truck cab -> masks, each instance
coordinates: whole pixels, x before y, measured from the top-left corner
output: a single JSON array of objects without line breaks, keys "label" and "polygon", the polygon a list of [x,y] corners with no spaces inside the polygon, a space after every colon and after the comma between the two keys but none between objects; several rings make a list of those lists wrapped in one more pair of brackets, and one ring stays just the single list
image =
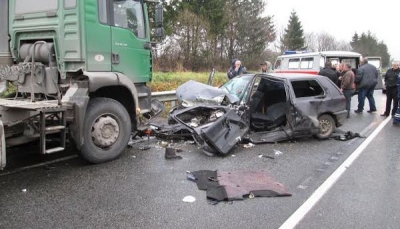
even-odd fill
[{"label": "truck cab", "polygon": [[[100,163],[117,158],[123,151],[131,135],[135,135],[145,128],[147,122],[142,118],[149,118],[159,111],[152,110],[152,105],[151,92],[146,85],[152,78],[152,44],[150,38],[150,21],[148,17],[148,4],[143,0],[44,0],[39,2],[28,0],[8,0],[0,2],[0,86],[1,93],[13,91],[5,98],[0,99],[0,142],[4,142],[0,148],[0,168],[5,168],[6,148],[35,141],[40,145],[40,153],[47,154],[65,150],[66,138],[71,140],[87,161],[94,163]],[[162,37],[162,4],[150,5],[155,8],[155,36]],[[58,142],[58,146],[49,148],[47,144],[49,137]]]}]

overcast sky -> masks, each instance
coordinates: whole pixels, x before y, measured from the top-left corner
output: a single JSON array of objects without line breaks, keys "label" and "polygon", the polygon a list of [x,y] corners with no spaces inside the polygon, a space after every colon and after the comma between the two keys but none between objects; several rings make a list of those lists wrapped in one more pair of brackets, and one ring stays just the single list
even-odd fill
[{"label": "overcast sky", "polygon": [[311,32],[318,33],[323,31],[333,36],[338,40],[350,41],[355,32],[360,34],[369,30],[379,41],[383,41],[387,45],[390,56],[396,60],[400,60],[400,29],[399,25],[400,19],[400,0],[394,0],[365,1],[357,0],[333,0],[329,1],[319,0],[267,0],[266,15],[273,16],[277,30],[279,31],[287,27],[291,11],[295,10],[306,34]]}]

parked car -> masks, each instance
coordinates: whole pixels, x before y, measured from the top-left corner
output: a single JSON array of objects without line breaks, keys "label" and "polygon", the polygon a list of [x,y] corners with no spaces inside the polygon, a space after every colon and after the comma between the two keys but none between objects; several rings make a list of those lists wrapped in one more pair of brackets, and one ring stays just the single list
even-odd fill
[{"label": "parked car", "polygon": [[330,137],[336,128],[341,125],[346,118],[345,99],[340,89],[326,77],[308,74],[298,74],[272,73],[270,74],[247,74],[233,78],[221,87],[217,88],[191,80],[177,88],[176,94],[181,107],[171,110],[170,117],[172,123],[179,123],[191,133],[196,142],[205,153],[227,155],[237,143],[245,140],[254,143],[270,143],[307,136],[315,136],[322,139]]}]

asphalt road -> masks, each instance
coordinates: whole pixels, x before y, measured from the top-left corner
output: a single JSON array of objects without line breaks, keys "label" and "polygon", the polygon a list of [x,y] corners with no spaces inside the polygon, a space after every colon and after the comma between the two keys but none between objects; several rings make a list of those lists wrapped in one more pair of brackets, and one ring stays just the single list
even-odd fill
[{"label": "asphalt road", "polygon": [[[328,140],[320,141],[313,138],[306,138],[294,141],[261,145],[250,148],[239,146],[227,157],[207,157],[190,142],[169,142],[173,147],[182,149],[182,160],[164,160],[164,150],[157,139],[151,139],[149,150],[141,150],[144,143],[138,144],[133,148],[129,148],[119,159],[105,164],[89,165],[77,157],[64,161],[27,169],[20,168],[55,159],[41,156],[33,164],[25,158],[36,158],[28,152],[19,154],[6,170],[0,173],[0,228],[179,228],[279,228],[352,153],[366,138],[357,138],[347,141]],[[186,171],[219,170],[225,171],[244,170],[266,170],[291,193],[291,197],[256,198],[230,202],[222,202],[214,206],[207,201],[205,191],[198,190],[196,184],[186,178]],[[356,223],[363,218],[353,218],[332,206],[340,206],[350,209],[364,206],[347,204],[353,192],[358,193],[358,189],[350,190],[362,172],[355,167],[349,170],[299,224],[299,228],[380,228]],[[367,113],[355,114],[339,129],[342,131],[352,131],[368,137],[384,119],[379,116],[384,106],[385,96],[376,90],[375,95],[377,102],[378,112],[371,114]],[[375,142],[375,146],[367,149],[372,155],[380,150],[379,144]],[[195,197],[196,201],[192,203],[186,203],[181,200],[188,195]],[[365,163],[374,163],[374,159],[368,158],[365,162],[360,155],[360,168]],[[334,218],[348,216],[336,224],[329,224]],[[361,201],[367,202],[368,195],[359,195]],[[395,152],[391,150],[390,159],[397,159]],[[260,158],[260,154],[274,157],[276,159]],[[356,108],[356,97],[353,97],[352,110]],[[383,203],[375,200],[377,206],[385,207]],[[57,156],[70,156],[72,152],[68,152]],[[359,185],[369,183],[367,178]],[[389,179],[384,187],[391,186]],[[386,169],[383,162],[379,169]],[[394,163],[391,171],[397,171]],[[384,202],[392,198],[382,198]],[[384,142],[390,147],[391,142]],[[355,196],[353,202],[359,201]],[[383,138],[380,133],[377,138]],[[282,153],[276,155],[276,150]],[[378,188],[384,186],[372,186]]]}]

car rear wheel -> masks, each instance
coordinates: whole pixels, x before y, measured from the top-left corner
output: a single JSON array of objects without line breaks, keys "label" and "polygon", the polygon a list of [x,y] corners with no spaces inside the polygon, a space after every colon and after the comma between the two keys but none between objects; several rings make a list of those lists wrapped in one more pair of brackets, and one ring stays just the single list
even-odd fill
[{"label": "car rear wheel", "polygon": [[321,115],[318,119],[319,123],[320,131],[316,136],[320,139],[324,139],[330,137],[334,131],[336,127],[335,121],[331,115],[325,114],[323,115]]}]

